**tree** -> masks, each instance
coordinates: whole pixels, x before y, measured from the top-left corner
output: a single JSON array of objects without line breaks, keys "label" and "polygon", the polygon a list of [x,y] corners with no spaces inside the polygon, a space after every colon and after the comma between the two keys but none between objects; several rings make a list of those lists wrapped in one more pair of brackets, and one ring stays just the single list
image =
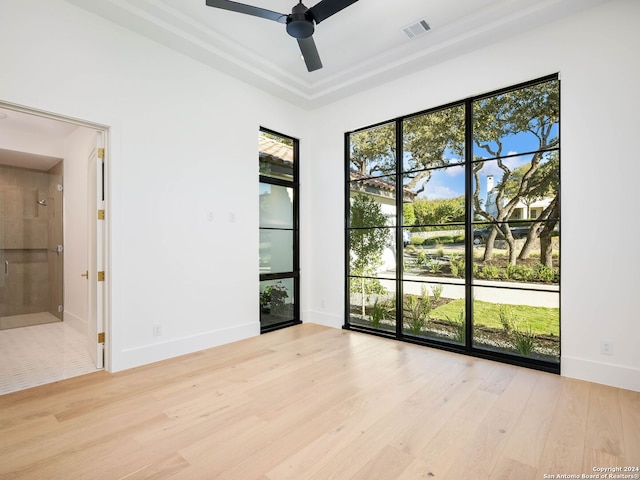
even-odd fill
[{"label": "tree", "polygon": [[394,173],[396,157],[395,152],[395,127],[393,123],[390,123],[359,132],[356,132],[350,135],[350,146],[351,150],[350,154],[351,168],[367,176],[375,176],[384,173]]},{"label": "tree", "polygon": [[[460,105],[409,118],[403,122],[403,149],[405,154],[403,170],[405,171],[404,186],[418,193],[423,191],[431,175],[429,168],[449,165],[449,155],[464,159],[464,106]],[[397,160],[395,123],[390,123],[350,134],[350,154],[351,168],[367,176],[377,176],[385,174],[394,174]]]},{"label": "tree", "polygon": [[[545,198],[552,198],[549,204],[531,225],[527,238],[518,255],[519,261],[528,258],[535,239],[539,234],[541,247],[540,258],[542,263],[550,267],[552,266],[551,253],[551,235],[558,217],[559,169],[559,158],[557,152],[551,152],[546,162],[542,163],[532,177],[529,183],[531,187],[527,193],[522,197],[523,203],[530,205],[535,201]],[[528,168],[526,165],[514,171],[514,178],[508,181],[516,185],[519,183],[518,177]],[[543,248],[543,244],[548,241],[548,245]],[[507,185],[508,192],[512,186]]]},{"label": "tree", "polygon": [[[481,99],[473,102],[473,142],[476,152],[486,152],[488,160],[476,155],[471,167],[476,186],[472,194],[474,218],[504,225],[504,236],[509,248],[509,262],[515,265],[517,258],[514,239],[508,224],[514,210],[520,201],[529,201],[551,178],[545,168],[549,163],[549,156],[559,145],[558,125],[559,113],[559,89],[557,80],[553,80]],[[417,194],[424,191],[431,177],[432,169],[462,162],[465,157],[465,105],[458,105],[404,119],[402,123],[402,158],[397,158],[396,123],[392,122],[350,135],[350,152],[351,168],[367,176],[395,175],[397,161],[403,161],[403,186]],[[504,181],[496,186],[496,200],[497,214],[489,213],[486,206],[480,198],[480,175],[482,167],[491,160],[501,170]],[[530,159],[526,167],[518,170],[510,168],[507,159],[514,154],[505,145],[507,138],[527,136],[532,142],[526,147]],[[499,230],[494,228],[486,241],[484,260],[490,260],[493,254],[493,244]],[[421,223],[418,205],[413,208],[417,224]],[[546,214],[553,215],[553,208]],[[529,254],[527,249],[521,255]]]},{"label": "tree", "polygon": [[445,166],[451,163],[450,157],[464,159],[465,118],[463,105],[456,106],[412,117],[403,122],[403,150],[407,156],[404,171],[409,172],[405,176],[405,187],[419,193],[424,190],[431,176],[431,171],[426,169]]},{"label": "tree", "polygon": [[[536,173],[542,166],[549,150],[556,148],[559,144],[559,138],[557,134],[557,124],[559,116],[558,81],[547,82],[483,99],[474,104],[474,142],[478,149],[483,150],[493,157],[498,167],[503,173],[504,181],[496,186],[496,200],[497,212],[494,216],[481,207],[479,195],[480,189],[479,174],[485,162],[475,162],[472,168],[476,186],[472,196],[476,213],[486,220],[504,224],[503,233],[509,249],[509,263],[515,265],[516,261],[515,241],[508,225],[508,221],[521,198],[531,195],[540,186],[535,182],[540,182],[542,177]],[[511,152],[504,152],[504,140],[509,137],[526,133],[531,134],[537,141],[527,168],[512,177],[513,172],[505,162],[504,157]],[[483,260],[489,260],[493,254],[493,243],[498,232],[495,227],[487,238]]]},{"label": "tree", "polygon": [[413,226],[416,222],[414,203],[403,203],[403,226]]},{"label": "tree", "polygon": [[375,276],[377,270],[382,264],[382,258],[383,250],[390,240],[390,232],[388,228],[380,228],[386,226],[386,217],[382,211],[380,204],[376,203],[372,197],[364,194],[358,194],[353,197],[350,213],[350,274],[359,278],[354,279],[362,296],[362,315],[365,315],[366,296],[375,293],[383,293],[384,289],[380,282],[374,279],[366,278]]},{"label": "tree", "polygon": [[416,199],[413,203],[413,209],[416,225],[431,225],[444,224],[456,221],[464,222],[464,213],[465,209],[464,196],[460,196],[452,199],[437,199],[431,200],[423,198]]}]

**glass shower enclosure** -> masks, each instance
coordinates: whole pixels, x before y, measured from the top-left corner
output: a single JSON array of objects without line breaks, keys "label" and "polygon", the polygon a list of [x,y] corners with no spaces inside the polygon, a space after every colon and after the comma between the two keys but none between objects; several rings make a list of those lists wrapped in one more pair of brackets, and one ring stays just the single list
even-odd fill
[{"label": "glass shower enclosure", "polygon": [[46,171],[41,171],[0,164],[0,330],[60,321],[63,317],[63,229],[62,206],[63,193],[62,182],[62,161]]}]

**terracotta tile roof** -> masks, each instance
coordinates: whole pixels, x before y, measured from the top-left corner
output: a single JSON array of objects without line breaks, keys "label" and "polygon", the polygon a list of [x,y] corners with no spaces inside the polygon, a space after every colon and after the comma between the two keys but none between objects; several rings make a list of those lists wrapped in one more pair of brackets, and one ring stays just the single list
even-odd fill
[{"label": "terracotta tile roof", "polygon": [[293,153],[293,149],[292,147],[273,139],[260,135],[259,138],[259,154],[261,158],[267,157],[272,161],[279,163],[285,162],[292,163],[294,162]]},{"label": "terracotta tile roof", "polygon": [[[350,181],[360,181],[366,184],[370,187],[391,192],[395,192],[395,184],[387,181],[383,179],[385,177],[369,177],[361,172],[356,170],[350,170]],[[415,198],[418,194],[407,188],[403,188],[403,193],[405,197]]]}]

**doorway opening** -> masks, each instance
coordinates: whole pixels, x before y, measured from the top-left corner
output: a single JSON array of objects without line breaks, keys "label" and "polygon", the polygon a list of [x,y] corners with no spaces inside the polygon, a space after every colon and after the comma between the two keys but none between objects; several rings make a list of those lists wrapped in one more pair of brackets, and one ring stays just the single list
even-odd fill
[{"label": "doorway opening", "polygon": [[63,379],[104,368],[109,365],[106,330],[108,315],[107,289],[104,272],[107,248],[105,211],[106,187],[105,168],[108,127],[0,101],[0,348],[2,355],[0,394]]}]

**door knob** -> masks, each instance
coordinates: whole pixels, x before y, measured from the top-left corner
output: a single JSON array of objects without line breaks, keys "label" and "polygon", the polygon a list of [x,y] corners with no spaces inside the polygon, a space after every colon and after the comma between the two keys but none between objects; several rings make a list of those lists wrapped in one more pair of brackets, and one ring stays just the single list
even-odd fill
[{"label": "door knob", "polygon": [[81,276],[86,278],[88,281],[88,271],[84,272],[86,273],[81,274]]}]

